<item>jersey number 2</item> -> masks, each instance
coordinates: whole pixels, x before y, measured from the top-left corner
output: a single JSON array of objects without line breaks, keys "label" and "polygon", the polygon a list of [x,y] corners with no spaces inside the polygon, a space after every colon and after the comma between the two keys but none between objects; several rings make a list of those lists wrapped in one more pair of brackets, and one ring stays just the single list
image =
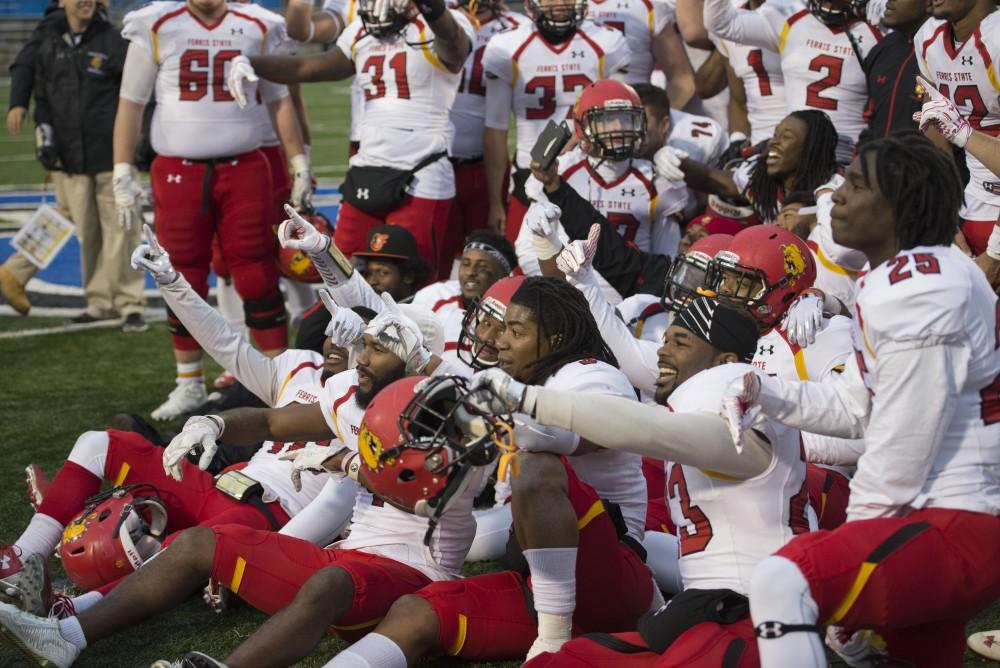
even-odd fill
[{"label": "jersey number 2", "polygon": [[225,86],[226,80],[225,68],[227,63],[242,53],[238,50],[220,50],[213,55],[206,49],[190,49],[181,54],[179,72],[179,99],[183,101],[199,101],[207,95],[210,85],[212,89],[212,100],[216,102],[225,102],[235,100]]},{"label": "jersey number 2", "polygon": [[817,55],[809,64],[809,70],[817,72],[826,71],[826,76],[821,79],[810,84],[807,88],[806,105],[815,109],[834,110],[838,109],[838,101],[832,98],[820,96],[821,92],[840,84],[844,62],[843,58],[827,55]]}]

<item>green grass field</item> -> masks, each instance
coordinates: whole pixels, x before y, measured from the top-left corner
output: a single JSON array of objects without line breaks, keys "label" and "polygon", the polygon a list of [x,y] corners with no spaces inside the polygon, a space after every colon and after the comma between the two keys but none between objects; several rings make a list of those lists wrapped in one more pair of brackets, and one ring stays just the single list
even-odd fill
[{"label": "green grass field", "polygon": [[[113,414],[126,411],[147,414],[158,405],[173,386],[173,363],[165,326],[160,322],[141,334],[122,334],[117,328],[0,339],[0,453],[3,463],[0,470],[0,542],[12,542],[31,516],[23,485],[23,468],[30,463],[38,463],[49,473],[54,475],[80,432],[108,427]],[[88,667],[145,667],[158,658],[174,658],[192,648],[222,657],[260,624],[264,616],[246,607],[217,617],[197,598],[171,613],[88,648],[77,665]],[[338,183],[345,171],[349,102],[346,85],[314,84],[303,89],[311,120],[314,171],[320,181]],[[25,131],[13,138],[0,131],[0,186],[39,184],[44,174],[34,159],[32,133]],[[0,335],[61,324],[60,318],[0,317]],[[331,636],[300,666],[320,666],[339,649],[341,644]],[[971,623],[970,632],[1000,627],[1000,605],[994,606]],[[19,656],[0,643],[0,667],[21,665]],[[996,664],[967,655],[966,666],[987,666]],[[205,375],[211,380],[219,371],[218,366],[209,361]],[[441,659],[425,662],[429,665],[461,665],[452,660]],[[0,101],[6,109],[8,86],[0,86]],[[62,576],[57,562],[53,561],[53,576]]]}]

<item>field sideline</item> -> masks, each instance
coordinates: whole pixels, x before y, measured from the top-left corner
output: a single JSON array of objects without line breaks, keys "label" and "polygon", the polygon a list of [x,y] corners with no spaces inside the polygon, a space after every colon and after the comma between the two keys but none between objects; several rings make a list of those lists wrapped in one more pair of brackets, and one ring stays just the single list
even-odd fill
[{"label": "field sideline", "polygon": [[[127,411],[146,415],[162,401],[173,385],[174,370],[164,323],[155,324],[145,333],[124,335],[117,328],[58,333],[27,337],[17,335],[18,331],[58,326],[62,318],[0,316],[0,373],[4,383],[0,395],[0,517],[0,542],[12,542],[31,516],[23,485],[23,468],[36,462],[53,475],[81,431],[107,428],[114,414]],[[158,658],[176,658],[191,648],[221,657],[259,626],[265,617],[245,606],[217,617],[197,597],[175,611],[89,648],[77,665],[86,668],[146,667]],[[332,185],[340,182],[346,166],[348,96],[346,84],[313,84],[303,88],[312,124],[313,165],[318,181]],[[0,131],[0,188],[41,184],[44,174],[34,158],[33,133],[27,129],[14,138]],[[301,666],[322,666],[342,645],[331,635]],[[971,623],[969,631],[1000,628],[1000,605],[996,605]],[[0,642],[0,667],[24,665],[18,655]],[[966,666],[995,666],[999,665],[967,654]],[[423,665],[474,665],[439,658]],[[6,110],[9,83],[0,83],[0,101]],[[210,360],[206,366],[206,378],[213,379],[220,369]],[[52,561],[54,578],[63,577],[57,562]],[[513,666],[514,662],[479,665]]]}]

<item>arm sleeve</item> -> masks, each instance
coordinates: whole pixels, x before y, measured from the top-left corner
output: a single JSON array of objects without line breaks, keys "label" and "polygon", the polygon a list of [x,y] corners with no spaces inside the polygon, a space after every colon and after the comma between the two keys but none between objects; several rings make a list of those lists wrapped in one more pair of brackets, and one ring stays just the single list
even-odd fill
[{"label": "arm sleeve", "polygon": [[354,481],[340,474],[331,474],[330,478],[316,497],[281,529],[279,533],[301,539],[322,547],[329,545],[343,532],[352,517],[358,486]]},{"label": "arm sleeve", "polygon": [[571,239],[586,239],[591,224],[600,223],[603,229],[598,241],[598,247],[593,263],[594,270],[600,273],[609,284],[624,298],[638,292],[660,294],[669,265],[669,259],[664,256],[648,254],[628,245],[614,229],[605,217],[567,183],[563,182],[555,193],[547,193],[548,200],[562,209],[561,223]]},{"label": "arm sleeve", "polygon": [[848,507],[848,518],[852,520],[899,514],[899,508],[922,505],[921,492],[947,429],[955,412],[970,360],[970,351],[966,346],[940,344],[892,350],[882,346],[874,372],[878,379],[878,394],[873,398],[871,415],[865,435],[865,450],[859,459],[857,471],[851,482],[851,500]]},{"label": "arm sleeve", "polygon": [[852,356],[848,361],[844,373],[823,382],[810,382],[784,381],[761,374],[761,391],[758,402],[764,413],[785,424],[809,432],[844,438],[861,438],[864,434],[869,413],[871,395],[862,380],[856,357]]},{"label": "arm sleeve", "polygon": [[564,455],[572,455],[580,444],[580,435],[566,429],[554,426],[546,426],[536,423],[528,416],[524,414],[514,414],[515,428],[515,442],[518,448],[527,452],[549,452]]},{"label": "arm sleeve", "polygon": [[655,382],[658,376],[657,363],[657,344],[651,341],[640,340],[635,338],[604,296],[591,270],[579,281],[567,276],[567,280],[573,285],[578,288],[587,300],[602,336],[618,360],[621,370],[635,388],[651,394],[655,391]]},{"label": "arm sleeve", "polygon": [[147,104],[152,95],[154,90],[158,67],[152,56],[152,52],[140,43],[134,41],[129,44],[128,51],[126,56],[119,95],[122,98],[141,105]]},{"label": "arm sleeve", "polygon": [[807,462],[832,466],[854,466],[864,450],[864,439],[856,439],[838,438],[811,433],[802,432],[802,440]]},{"label": "arm sleeve", "polygon": [[764,14],[755,10],[736,9],[729,0],[704,0],[704,19],[706,28],[711,32],[731,41],[777,51],[779,44],[778,33]]},{"label": "arm sleeve", "polygon": [[537,387],[536,421],[543,424],[562,427],[597,445],[611,449],[622,449],[649,457],[691,466],[743,479],[760,475],[770,464],[774,450],[767,441],[753,432],[742,453],[737,453],[725,425],[719,416],[706,413],[673,413],[662,407],[645,405],[632,400],[604,395],[560,391]]},{"label": "arm sleeve", "polygon": [[254,394],[269,406],[273,406],[277,392],[277,363],[257,350],[245,340],[239,332],[230,325],[223,316],[200,297],[186,281],[182,279],[161,288],[161,293],[166,304],[202,347],[209,354],[225,369],[231,373]]},{"label": "arm sleeve", "polygon": [[363,306],[372,310],[377,314],[383,310],[384,304],[379,296],[361,275],[360,271],[354,271],[348,281],[344,284],[335,286],[327,285],[334,299],[339,306],[350,308],[357,306]]}]

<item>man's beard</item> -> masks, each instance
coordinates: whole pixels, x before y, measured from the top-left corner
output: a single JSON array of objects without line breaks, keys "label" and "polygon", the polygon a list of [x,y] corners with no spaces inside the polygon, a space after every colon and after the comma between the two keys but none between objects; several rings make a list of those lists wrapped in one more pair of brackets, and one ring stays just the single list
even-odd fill
[{"label": "man's beard", "polygon": [[405,365],[401,364],[393,371],[388,373],[383,377],[376,377],[372,374],[369,375],[372,379],[372,388],[366,392],[359,386],[357,391],[354,396],[358,406],[364,409],[368,406],[371,400],[383,389],[392,383],[406,376]]}]

